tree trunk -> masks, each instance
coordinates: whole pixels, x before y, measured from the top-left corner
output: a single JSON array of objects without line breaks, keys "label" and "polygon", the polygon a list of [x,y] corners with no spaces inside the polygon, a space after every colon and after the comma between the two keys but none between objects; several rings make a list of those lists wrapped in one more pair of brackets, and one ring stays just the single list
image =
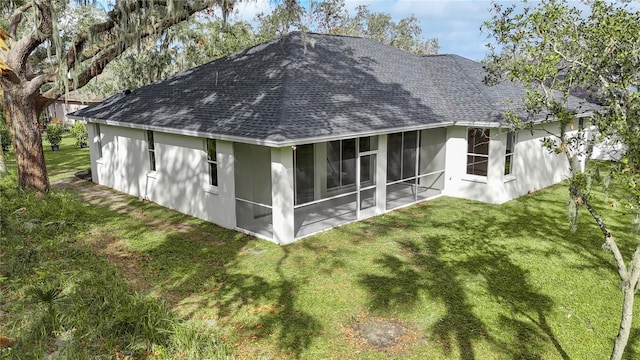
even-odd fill
[{"label": "tree trunk", "polygon": [[42,139],[38,121],[41,110],[35,101],[31,100],[32,95],[28,94],[24,94],[18,89],[4,89],[4,105],[7,109],[10,116],[10,124],[12,131],[19,184],[23,188],[35,189],[40,192],[46,192],[49,188],[49,183],[42,144]]},{"label": "tree trunk", "polygon": [[623,281],[623,299],[622,316],[619,329],[619,332],[614,341],[614,347],[610,359],[613,360],[621,360],[629,338],[632,322],[632,316],[636,284],[629,280]]}]

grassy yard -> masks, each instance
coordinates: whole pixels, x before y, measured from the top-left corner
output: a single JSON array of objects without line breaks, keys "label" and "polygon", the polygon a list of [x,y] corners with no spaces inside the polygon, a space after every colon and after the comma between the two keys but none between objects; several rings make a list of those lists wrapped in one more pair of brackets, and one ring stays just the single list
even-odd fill
[{"label": "grassy yard", "polygon": [[[28,350],[36,344],[40,355],[56,351],[80,358],[87,355],[113,357],[124,353],[148,358],[231,357],[239,358],[370,359],[580,359],[608,357],[619,322],[621,291],[610,253],[601,249],[602,237],[585,212],[575,233],[569,231],[566,212],[567,189],[562,184],[499,206],[444,197],[310,237],[289,246],[281,247],[84,182],[74,188],[57,189],[43,198],[5,186],[1,204],[3,230],[8,246],[0,248],[3,259],[0,268],[0,335],[15,339],[13,350],[0,350],[0,355],[29,357]],[[63,142],[60,153],[45,152],[53,182],[88,167],[88,151]],[[630,255],[635,243],[626,209],[603,202],[601,209],[625,252]],[[395,330],[395,343],[367,342],[367,332],[380,329]],[[640,327],[636,320],[626,358],[640,357]],[[60,289],[55,300],[45,301],[34,289]],[[60,316],[47,322],[49,309]],[[91,344],[92,353],[82,349]]]}]

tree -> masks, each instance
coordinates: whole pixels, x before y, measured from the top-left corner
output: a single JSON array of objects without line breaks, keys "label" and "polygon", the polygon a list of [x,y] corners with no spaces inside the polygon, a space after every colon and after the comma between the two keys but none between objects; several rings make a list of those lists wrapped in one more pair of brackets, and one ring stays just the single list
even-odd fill
[{"label": "tree", "polygon": [[350,18],[346,9],[345,0],[325,0],[320,2],[310,2],[310,17],[309,21],[312,28],[321,33],[332,33],[337,34],[347,27],[347,23]]},{"label": "tree", "polygon": [[[219,5],[225,15],[232,7],[232,2],[227,0],[207,0],[175,1],[153,0],[118,0],[110,11],[94,18],[82,18],[75,27],[68,29],[60,28],[59,23],[66,19],[75,8],[68,1],[48,0],[3,2],[0,11],[11,14],[8,18],[7,31],[1,33],[8,42],[8,47],[2,47],[0,62],[0,83],[3,93],[3,103],[12,134],[20,186],[44,192],[48,190],[49,185],[38,121],[40,115],[45,108],[65,92],[81,88],[104,70],[105,66],[131,47],[138,46],[146,39],[158,37],[172,27],[188,19],[197,12]],[[76,5],[86,10],[86,1],[81,1]]]},{"label": "tree", "polygon": [[[546,117],[560,122],[562,129],[560,137],[544,142],[550,149],[567,157],[571,172],[569,190],[572,219],[574,227],[580,207],[586,209],[602,233],[605,248],[611,250],[622,285],[623,301],[619,331],[614,341],[611,359],[621,359],[630,334],[634,298],[640,276],[640,245],[636,248],[629,262],[625,262],[624,257],[607,222],[593,205],[596,200],[591,196],[590,185],[597,180],[597,169],[579,166],[579,158],[589,155],[592,146],[606,138],[620,143],[626,150],[621,160],[612,164],[610,174],[625,190],[621,201],[634,212],[636,225],[640,223],[640,89],[640,34],[637,30],[640,23],[640,13],[625,4],[612,4],[599,0],[590,1],[588,16],[563,0],[542,0],[539,5],[526,7],[519,12],[513,7],[504,8],[495,4],[493,18],[484,25],[497,44],[503,46],[501,52],[493,48],[486,62],[492,82],[505,75],[520,82],[528,89],[523,102],[527,115],[505,114],[515,128],[531,127],[532,120]],[[578,124],[578,113],[568,105],[568,94],[578,94],[601,104],[602,108],[592,117],[596,132],[591,137],[586,130],[573,134],[569,131]]]},{"label": "tree", "polygon": [[256,20],[259,22],[258,31],[258,35],[261,41],[266,41],[283,36],[295,29],[308,30],[308,27],[303,25],[303,17],[305,13],[305,9],[295,2],[290,7],[286,3],[278,6],[269,14],[260,13],[256,16]]},{"label": "tree", "polygon": [[171,28],[158,38],[148,39],[140,44],[139,48],[131,48],[109,64],[104,70],[109,76],[99,77],[88,83],[81,91],[87,92],[94,95],[109,96],[124,89],[135,89],[163,79],[167,77],[252,46],[258,43],[258,38],[254,33],[251,24],[241,21],[226,24],[222,19],[213,19],[200,15]]},{"label": "tree", "polygon": [[412,15],[395,23],[389,14],[371,12],[367,5],[357,6],[355,16],[350,16],[346,9],[344,0],[324,0],[319,2],[310,1],[309,10],[299,6],[293,8],[282,5],[278,7],[269,15],[259,14],[257,18],[260,24],[259,33],[262,39],[266,40],[281,36],[294,29],[302,28],[302,29],[324,33],[366,37],[411,53],[420,54],[437,54],[438,46],[438,39],[422,39],[422,31],[418,19]]}]

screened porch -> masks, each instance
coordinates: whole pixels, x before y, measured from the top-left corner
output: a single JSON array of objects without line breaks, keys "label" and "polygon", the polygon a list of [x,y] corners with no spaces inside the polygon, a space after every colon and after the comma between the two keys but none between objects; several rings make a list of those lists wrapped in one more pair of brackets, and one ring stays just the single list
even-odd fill
[{"label": "screened porch", "polygon": [[356,138],[298,146],[293,150],[294,164],[294,231],[296,239],[346,223],[383,213],[387,211],[429,199],[441,194],[444,187],[446,129],[431,129],[427,130],[403,132],[386,135]]}]

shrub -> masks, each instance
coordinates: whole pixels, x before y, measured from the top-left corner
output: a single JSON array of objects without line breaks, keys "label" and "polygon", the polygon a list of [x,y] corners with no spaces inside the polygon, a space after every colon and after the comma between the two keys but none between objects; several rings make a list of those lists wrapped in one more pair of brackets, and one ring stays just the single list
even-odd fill
[{"label": "shrub", "polygon": [[7,125],[4,120],[5,119],[0,119],[0,138],[1,136],[0,146],[2,146],[3,151],[6,152],[10,150],[12,143],[9,130]]},{"label": "shrub", "polygon": [[48,124],[45,130],[46,132],[45,136],[46,140],[51,144],[49,145],[55,146],[59,145],[62,139],[62,136],[63,130],[61,126],[51,123],[52,124]]},{"label": "shrub", "polygon": [[88,138],[87,125],[84,123],[78,121],[77,120],[71,130],[72,135],[76,138],[76,144],[81,147],[87,146],[88,142]]}]

